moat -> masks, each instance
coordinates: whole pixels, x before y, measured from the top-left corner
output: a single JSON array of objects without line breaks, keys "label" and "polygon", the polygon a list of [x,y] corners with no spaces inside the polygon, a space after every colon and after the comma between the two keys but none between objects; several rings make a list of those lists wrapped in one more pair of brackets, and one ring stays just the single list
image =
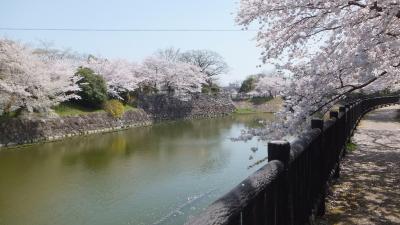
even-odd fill
[{"label": "moat", "polygon": [[[183,224],[189,216],[198,214],[205,207],[232,188],[262,165],[248,169],[249,165],[266,156],[266,144],[255,140],[247,142],[232,142],[229,137],[237,137],[243,128],[257,126],[259,118],[272,119],[272,114],[251,114],[249,115],[236,115],[219,118],[161,123],[148,127],[133,128],[125,131],[72,138],[57,142],[32,145],[28,147],[0,150],[0,225],[21,225],[25,224],[36,225],[69,225],[73,224],[88,225],[128,224],[141,225],[161,224],[170,225]],[[259,151],[252,153],[250,147],[257,147]]]}]

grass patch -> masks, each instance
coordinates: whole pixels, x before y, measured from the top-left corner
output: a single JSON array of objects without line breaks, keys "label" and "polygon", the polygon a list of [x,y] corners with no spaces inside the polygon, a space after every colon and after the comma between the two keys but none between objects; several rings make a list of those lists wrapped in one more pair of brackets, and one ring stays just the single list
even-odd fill
[{"label": "grass patch", "polygon": [[10,119],[18,117],[18,113],[16,112],[11,112],[10,114],[6,115],[5,114],[1,115],[0,116],[0,122],[9,120]]},{"label": "grass patch", "polygon": [[134,111],[139,110],[137,108],[130,105],[124,105],[125,112],[126,111]]},{"label": "grass patch", "polygon": [[348,152],[352,152],[356,150],[357,146],[355,143],[351,142],[350,142],[346,144],[346,148]]},{"label": "grass patch", "polygon": [[[63,117],[64,116],[73,116],[84,115],[92,113],[101,112],[105,112],[105,110],[103,109],[94,109],[89,107],[85,107],[81,105],[72,103],[62,103],[57,106],[53,108],[58,115]],[[125,105],[124,107],[124,111],[134,111],[138,109],[134,107],[129,105]]]},{"label": "grass patch", "polygon": [[236,109],[234,113],[239,114],[247,114],[256,113],[257,111],[251,108],[240,108]]},{"label": "grass patch", "polygon": [[104,110],[102,109],[95,109],[87,107],[82,106],[77,104],[71,103],[62,103],[57,106],[53,108],[58,115],[61,116],[70,116],[83,115],[92,113],[97,112],[104,112]]}]

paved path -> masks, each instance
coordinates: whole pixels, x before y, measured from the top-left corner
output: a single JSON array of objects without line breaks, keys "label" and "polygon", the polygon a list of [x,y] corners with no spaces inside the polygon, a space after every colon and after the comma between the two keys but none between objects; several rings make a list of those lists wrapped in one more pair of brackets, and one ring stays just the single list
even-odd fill
[{"label": "paved path", "polygon": [[341,177],[335,185],[333,186],[328,198],[326,218],[319,224],[338,225],[390,225],[395,224],[400,225],[400,106],[392,106],[373,111],[367,114],[360,123],[352,140],[357,146],[356,150],[350,153],[343,161],[342,166]]}]

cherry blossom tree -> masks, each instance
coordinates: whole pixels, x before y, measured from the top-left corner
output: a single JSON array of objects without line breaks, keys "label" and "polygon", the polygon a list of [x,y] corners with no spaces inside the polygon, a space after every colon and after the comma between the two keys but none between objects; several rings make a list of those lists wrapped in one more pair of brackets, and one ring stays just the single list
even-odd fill
[{"label": "cherry blossom tree", "polygon": [[33,54],[37,55],[43,59],[44,60],[62,60],[67,61],[72,64],[74,64],[71,66],[80,66],[84,60],[85,61],[88,57],[88,55],[82,54],[75,52],[71,51],[71,49],[59,49],[55,48],[53,43],[51,42],[43,41],[39,41],[40,44],[33,49]]},{"label": "cherry blossom tree", "polygon": [[202,84],[206,82],[207,76],[199,67],[179,61],[173,60],[161,54],[156,54],[155,56],[149,57],[139,64],[120,59],[114,60],[106,59],[98,57],[90,57],[84,66],[90,68],[97,74],[102,76],[105,80],[107,84],[109,95],[117,98],[122,99],[122,94],[128,92],[132,92],[141,87],[146,87],[150,86],[162,91],[170,93],[189,93],[200,92]]},{"label": "cherry blossom tree", "polygon": [[288,86],[288,82],[286,78],[285,79],[282,75],[274,74],[264,74],[261,76],[257,77],[256,85],[254,91],[256,93],[259,95],[268,95],[274,97],[275,97],[282,94]]},{"label": "cherry blossom tree", "polygon": [[207,81],[206,86],[210,88],[217,85],[213,83],[215,79],[216,81],[216,76],[227,73],[229,68],[223,57],[216,52],[209,50],[190,50],[183,52],[179,49],[171,47],[165,49],[161,49],[156,52],[154,56],[157,58],[176,63],[180,62],[190,64],[201,69],[199,71],[207,75]]},{"label": "cherry blossom tree", "polygon": [[206,84],[209,76],[199,66],[179,60],[172,60],[170,56],[180,53],[170,50],[156,56],[149,57],[139,64],[122,59],[109,59],[98,57],[80,55],[47,47],[41,48],[33,48],[8,39],[0,39],[0,113],[6,113],[20,109],[24,109],[30,112],[50,112],[51,107],[74,98],[80,98],[76,94],[79,90],[78,82],[80,78],[74,74],[79,67],[86,67],[103,77],[106,82],[108,90],[108,95],[122,100],[125,95],[137,90],[144,86],[149,85],[160,90],[178,95],[197,92],[201,91],[202,85]]},{"label": "cherry blossom tree", "polygon": [[122,99],[122,94],[135,91],[144,80],[143,74],[140,72],[141,68],[138,64],[121,59],[111,60],[106,59],[97,57],[90,56],[84,66],[90,68],[97,74],[102,76],[106,82],[107,86],[108,94],[113,97],[120,99]]},{"label": "cherry blossom tree", "polygon": [[178,61],[173,61],[167,60],[161,57],[149,57],[143,61],[142,76],[146,78],[146,83],[154,82],[157,88],[169,92],[169,93],[174,92],[178,94],[183,93],[195,93],[201,91],[202,84],[205,84],[207,80],[207,75],[200,70],[202,69],[194,65]]},{"label": "cherry blossom tree", "polygon": [[51,107],[61,102],[78,97],[75,93],[79,88],[76,83],[80,79],[74,75],[74,66],[70,61],[63,58],[56,58],[46,57],[40,54],[35,54],[34,49],[18,42],[6,39],[0,39],[0,111],[7,113],[19,109],[26,110],[30,112],[48,112]]},{"label": "cherry blossom tree", "polygon": [[363,89],[378,90],[385,88],[395,89],[399,87],[400,75],[400,0],[383,0],[379,1],[361,0],[315,1],[311,0],[240,0],[240,7],[237,17],[237,23],[241,25],[246,29],[258,22],[260,28],[256,37],[259,47],[264,49],[262,57],[263,62],[274,63],[277,68],[292,71],[291,83],[284,93],[286,99],[284,109],[277,114],[278,122],[271,125],[269,131],[281,131],[275,134],[295,133],[308,124],[307,120],[316,112],[325,112],[335,103],[350,93]]},{"label": "cherry blossom tree", "polygon": [[200,68],[202,73],[205,73],[208,77],[207,84],[211,85],[213,80],[216,76],[227,73],[229,69],[228,64],[224,61],[223,57],[216,52],[208,50],[191,50],[181,54],[180,61],[196,66]]}]

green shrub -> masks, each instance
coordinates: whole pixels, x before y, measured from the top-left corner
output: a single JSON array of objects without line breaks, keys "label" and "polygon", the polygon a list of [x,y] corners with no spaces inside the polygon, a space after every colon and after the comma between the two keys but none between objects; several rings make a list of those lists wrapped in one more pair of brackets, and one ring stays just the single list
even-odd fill
[{"label": "green shrub", "polygon": [[123,116],[125,107],[124,106],[120,101],[116,100],[109,100],[105,102],[103,106],[104,110],[111,116],[115,118],[120,118]]},{"label": "green shrub", "polygon": [[107,100],[107,89],[106,84],[104,80],[101,76],[94,73],[94,71],[88,68],[79,68],[76,74],[82,78],[78,83],[78,84],[81,89],[81,91],[77,94],[82,98],[78,101],[83,105],[97,108],[101,107],[103,103]]},{"label": "green shrub", "polygon": [[251,76],[249,77],[243,81],[239,91],[241,93],[247,93],[255,89],[255,84],[256,80],[254,76]]}]

